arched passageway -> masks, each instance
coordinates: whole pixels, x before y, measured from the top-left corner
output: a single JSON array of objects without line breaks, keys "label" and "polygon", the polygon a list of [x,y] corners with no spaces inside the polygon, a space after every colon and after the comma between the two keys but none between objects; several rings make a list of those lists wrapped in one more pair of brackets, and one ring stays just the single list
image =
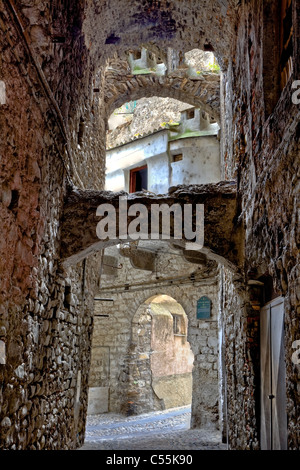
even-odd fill
[{"label": "arched passageway", "polygon": [[128,415],[179,407],[190,404],[192,400],[192,371],[194,357],[187,339],[188,320],[186,314],[180,304],[170,297],[165,295],[160,295],[146,300],[138,309],[132,320],[132,331],[131,344],[129,350],[128,384],[125,393],[129,401],[121,407]]},{"label": "arched passageway", "polygon": [[[112,113],[114,109],[119,107],[126,102],[146,97],[156,96],[173,98],[200,108],[215,118],[215,120],[220,121],[220,74],[207,71],[201,73],[198,78],[190,78],[186,69],[177,70],[171,74],[164,77],[156,76],[152,74],[148,75],[131,75],[130,70],[126,69],[122,62],[116,60],[116,64],[113,62],[111,66],[112,71],[108,68],[106,84],[107,90],[105,104],[108,116]],[[124,77],[131,77],[124,81]],[[128,61],[124,63],[129,67]]]},{"label": "arched passageway", "polygon": [[[176,380],[182,384],[182,392],[191,388],[192,402],[191,427],[196,428],[209,425],[222,429],[221,389],[220,384],[222,373],[220,366],[219,323],[219,277],[217,264],[200,255],[191,257],[180,250],[173,248],[165,242],[155,246],[145,242],[137,247],[125,247],[107,249],[104,256],[101,283],[95,302],[95,321],[92,345],[92,357],[90,383],[90,403],[95,403],[94,409],[90,408],[90,413],[105,412],[122,412],[126,414],[128,410],[128,402],[132,402],[132,411],[139,413],[143,410],[160,409],[164,406],[169,406],[164,397],[164,387],[168,388],[172,384],[171,379],[177,366],[179,371],[188,364],[171,360],[175,345],[185,354],[191,348],[193,359],[192,382],[190,375],[181,374]],[[176,310],[182,314],[183,308],[186,315],[180,317],[182,327],[187,327],[187,336],[174,336],[173,330],[169,329],[169,353],[162,351],[154,353],[152,327],[166,320],[169,326],[173,326],[171,311]],[[209,310],[201,317],[201,298],[209,299]],[[173,309],[165,309],[169,298],[176,299],[172,303]],[[98,367],[105,362],[107,364],[105,372]],[[157,341],[157,349],[162,347],[161,341]],[[160,299],[165,299],[165,303],[159,304]],[[153,362],[156,356],[161,362]],[[176,403],[176,393],[172,400]]]}]

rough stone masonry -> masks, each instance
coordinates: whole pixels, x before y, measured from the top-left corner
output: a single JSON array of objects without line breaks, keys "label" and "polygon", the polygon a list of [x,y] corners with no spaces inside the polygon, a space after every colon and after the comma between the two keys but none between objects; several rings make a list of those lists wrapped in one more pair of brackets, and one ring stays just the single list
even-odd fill
[{"label": "rough stone masonry", "polygon": [[[260,444],[259,309],[260,295],[254,296],[249,281],[272,282],[274,294],[285,298],[285,333],[287,444],[289,449],[299,449],[299,365],[292,363],[293,344],[299,337],[299,107],[291,101],[292,82],[299,79],[299,1],[287,1],[289,15],[285,23],[271,2],[259,0],[197,1],[101,1],[51,2],[0,0],[0,77],[1,89],[0,112],[0,197],[1,229],[0,252],[0,338],[1,344],[0,379],[0,448],[9,450],[72,449],[82,445],[84,438],[94,301],[100,253],[95,252],[65,268],[62,262],[64,219],[71,187],[86,191],[103,191],[105,175],[105,136],[107,124],[105,69],[109,59],[148,44],[163,52],[168,48],[184,52],[194,49],[213,50],[221,66],[220,115],[223,180],[236,180],[237,192],[235,221],[246,231],[242,242],[244,257],[237,273],[224,266],[224,289],[221,300],[223,325],[228,441],[230,449],[258,449]],[[118,93],[128,102],[132,80],[125,77]],[[280,42],[281,32],[288,40],[288,49],[282,50]],[[146,82],[145,96],[150,93]],[[189,83],[181,81],[183,88]]]}]

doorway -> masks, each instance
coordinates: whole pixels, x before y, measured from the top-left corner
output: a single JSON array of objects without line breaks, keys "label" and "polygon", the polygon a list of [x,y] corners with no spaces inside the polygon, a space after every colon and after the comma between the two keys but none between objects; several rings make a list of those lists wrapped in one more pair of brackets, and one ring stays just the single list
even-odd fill
[{"label": "doorway", "polygon": [[188,318],[182,306],[174,299],[167,295],[155,295],[144,302],[138,309],[132,321],[132,340],[128,360],[128,380],[127,389],[124,388],[124,401],[123,412],[128,415],[137,414],[153,411],[157,411],[186,406],[190,405],[192,400],[192,373],[194,356],[187,338]]},{"label": "doorway", "polygon": [[132,193],[148,189],[148,172],[147,165],[141,167],[130,170],[130,193]]},{"label": "doorway", "polygon": [[287,450],[287,425],[286,402],[286,394],[284,338],[284,300],[281,296],[267,304],[261,309],[260,331],[261,353],[260,351],[261,373],[261,450]]}]

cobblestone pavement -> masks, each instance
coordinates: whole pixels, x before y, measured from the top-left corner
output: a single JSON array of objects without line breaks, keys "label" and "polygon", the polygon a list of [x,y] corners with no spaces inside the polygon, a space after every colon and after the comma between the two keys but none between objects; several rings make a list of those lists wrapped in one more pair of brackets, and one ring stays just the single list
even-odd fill
[{"label": "cobblestone pavement", "polygon": [[221,436],[219,431],[207,428],[194,430],[189,429],[190,425],[190,407],[182,407],[170,410],[150,413],[129,417],[113,414],[107,414],[88,416],[87,421],[85,444],[78,450],[226,450],[226,445],[221,443]]}]

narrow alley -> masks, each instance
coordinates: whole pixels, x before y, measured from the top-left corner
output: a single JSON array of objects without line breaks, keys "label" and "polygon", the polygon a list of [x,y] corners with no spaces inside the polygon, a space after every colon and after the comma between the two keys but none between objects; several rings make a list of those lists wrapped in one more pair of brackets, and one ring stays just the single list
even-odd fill
[{"label": "narrow alley", "polygon": [[[0,0],[0,450],[49,452],[43,458],[44,466],[50,451],[98,450],[96,466],[117,463],[105,455],[164,454],[198,454],[202,450],[215,452],[222,466],[244,450],[247,463],[262,451],[293,451],[300,447],[300,0],[80,0],[74,1]],[[197,468],[216,462],[204,452],[197,462]],[[84,453],[75,453],[75,464],[82,457],[83,468],[90,464]]]}]

